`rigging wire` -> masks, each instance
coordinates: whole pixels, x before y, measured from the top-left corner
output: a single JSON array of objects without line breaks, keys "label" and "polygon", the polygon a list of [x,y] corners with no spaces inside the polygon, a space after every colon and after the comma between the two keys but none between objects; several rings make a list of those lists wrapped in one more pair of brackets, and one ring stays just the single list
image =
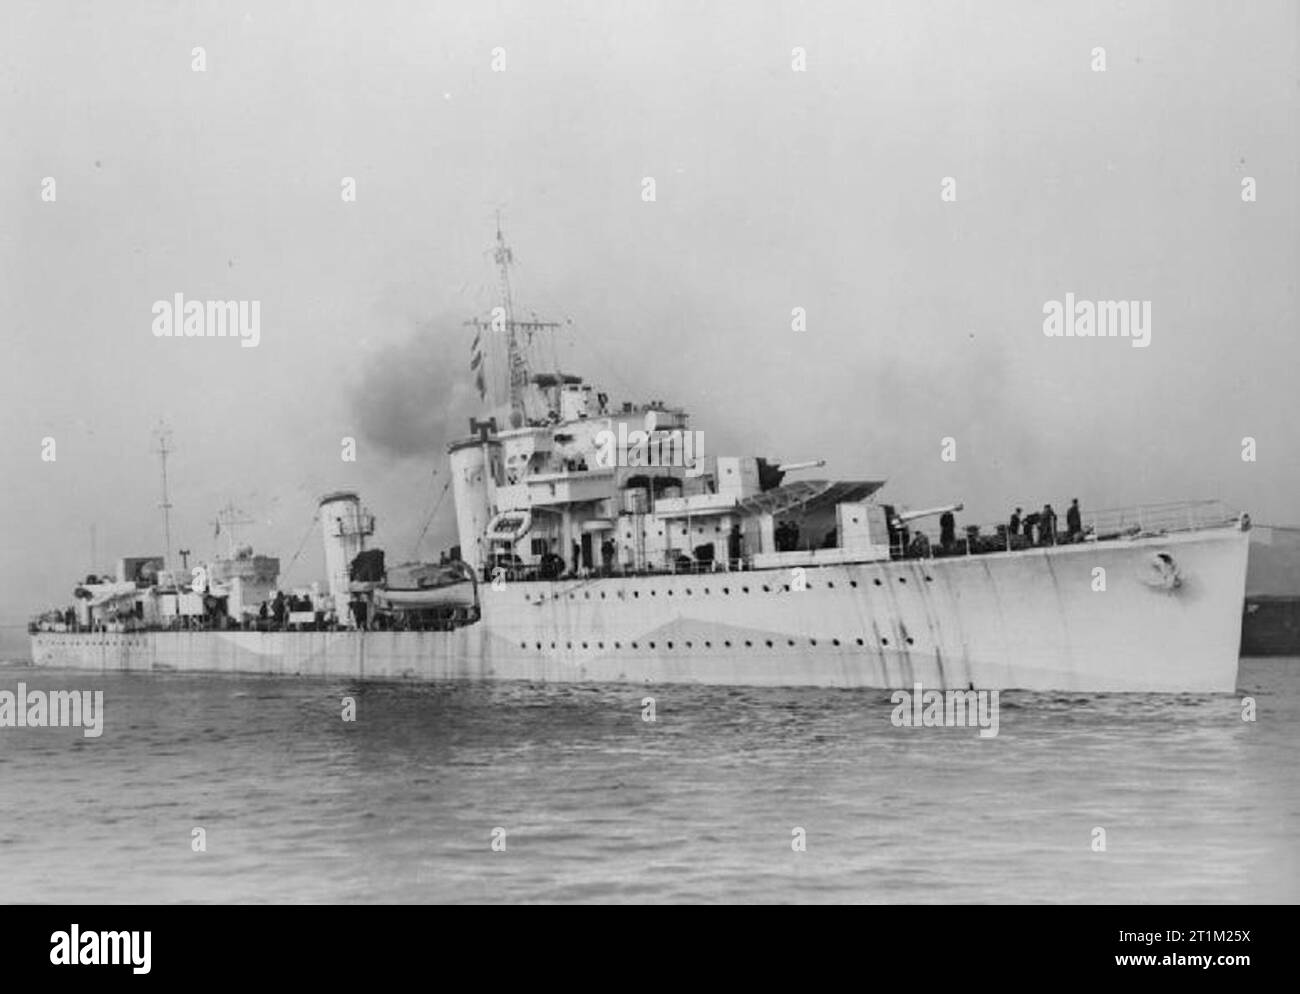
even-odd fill
[{"label": "rigging wire", "polygon": [[449,476],[437,501],[432,510],[426,519],[414,546],[411,553],[411,559],[417,558],[420,545],[424,539],[429,527],[441,506],[452,481],[450,476]]},{"label": "rigging wire", "polygon": [[[554,306],[552,313],[565,314],[563,329],[569,332],[571,338],[570,347],[576,345],[577,339],[581,336],[583,351],[589,353],[599,364],[626,392],[622,399],[632,399],[641,395],[643,389],[635,387],[620,373],[616,364],[612,362],[606,354],[596,347],[594,341],[595,335],[582,335],[581,331],[572,317],[566,314],[562,307]],[[555,299],[542,288],[535,293],[544,301],[544,306],[557,305]],[[553,348],[558,336],[552,335]],[[559,369],[558,356],[555,364]]]},{"label": "rigging wire", "polygon": [[319,514],[313,515],[312,521],[302,539],[288,566],[284,571],[283,575],[287,578],[297,560],[301,554],[307,541],[319,520]]},{"label": "rigging wire", "polygon": [[[564,315],[564,319],[560,322],[561,328],[551,334],[552,364],[557,373],[560,369],[560,362],[558,352],[558,331],[567,331],[573,340],[569,343],[571,347],[575,344],[580,332],[574,320],[550,293],[543,287],[533,287],[528,290],[528,294],[541,302],[544,310],[556,315]],[[621,375],[616,365],[593,344],[595,336],[583,335],[582,340],[583,351],[590,353],[604,369],[626,392],[623,399],[631,399],[640,395],[641,390],[635,387]],[[515,269],[521,269],[523,265],[517,260],[511,260]],[[545,356],[536,357],[545,363]]]}]

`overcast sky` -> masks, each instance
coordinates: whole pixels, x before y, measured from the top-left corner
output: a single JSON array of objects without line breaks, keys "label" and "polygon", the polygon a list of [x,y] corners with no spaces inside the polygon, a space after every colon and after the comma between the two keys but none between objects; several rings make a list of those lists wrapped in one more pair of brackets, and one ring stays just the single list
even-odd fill
[{"label": "overcast sky", "polygon": [[[689,408],[710,452],[828,459],[828,476],[889,480],[882,497],[917,506],[964,498],[974,520],[1000,520],[1013,503],[1100,506],[1218,496],[1270,523],[1300,522],[1297,167],[1300,99],[1295,2],[712,3],[69,3],[7,1],[0,39],[0,418],[0,618],[9,623],[67,596],[90,566],[90,527],[96,525],[99,562],[162,549],[153,425],[170,421],[174,547],[211,553],[214,512],[230,499],[257,519],[246,538],[290,565],[324,489],[358,487],[394,560],[406,557],[446,478],[443,448],[470,408],[467,319],[491,306],[493,217],[501,209],[516,253],[519,308],[572,323],[558,343],[563,366],[602,383],[615,400],[661,397]],[[261,301],[261,344],[153,336],[151,306],[175,295]],[[1042,306],[1070,292],[1085,300],[1151,300],[1152,341],[1045,338]],[[315,531],[286,579],[299,584],[323,575]],[[455,540],[449,498],[431,527],[426,556]],[[344,435],[358,439],[356,464],[339,459]],[[1242,437],[1257,439],[1258,461],[1241,461]],[[793,307],[807,309],[807,331],[790,330]],[[357,201],[341,200],[341,178],[356,178]],[[957,461],[940,461],[943,437],[956,439]],[[57,462],[41,461],[42,438],[56,439]],[[794,47],[806,49],[807,72],[791,71]],[[943,177],[956,180],[956,202],[940,200]],[[656,202],[642,201],[642,178],[656,179]],[[1242,202],[1245,177],[1255,179],[1257,201]],[[42,200],[44,178],[55,178],[56,201]]]}]

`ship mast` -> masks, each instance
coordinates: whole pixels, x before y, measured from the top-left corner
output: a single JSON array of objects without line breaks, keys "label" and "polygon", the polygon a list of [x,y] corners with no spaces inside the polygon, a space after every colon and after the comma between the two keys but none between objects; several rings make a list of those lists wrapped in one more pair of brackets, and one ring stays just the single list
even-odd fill
[{"label": "ship mast", "polygon": [[498,270],[504,323],[495,321],[487,322],[475,319],[465,323],[480,330],[505,331],[508,374],[508,397],[511,427],[520,427],[527,423],[525,400],[531,378],[531,373],[525,348],[535,331],[559,329],[559,323],[534,320],[518,321],[514,319],[510,267],[513,263],[513,252],[505,241],[498,211],[494,257]]},{"label": "ship mast", "polygon": [[[167,458],[172,450],[170,446],[171,432],[164,421],[160,421],[155,433],[157,444],[155,451],[159,454],[161,467],[161,484],[162,498],[159,506],[163,513],[165,547],[164,562],[164,569],[168,568],[170,561],[170,511],[172,505],[169,499],[169,494],[167,472]],[[92,532],[92,550],[93,548],[93,530]]]},{"label": "ship mast", "polygon": [[518,424],[523,425],[525,416],[523,397],[528,381],[528,368],[515,325],[513,314],[513,303],[510,283],[509,268],[513,260],[512,251],[505,242],[498,212],[497,221],[495,259],[498,266],[502,299],[507,332],[507,357],[509,373],[509,398],[512,424],[518,416]]}]

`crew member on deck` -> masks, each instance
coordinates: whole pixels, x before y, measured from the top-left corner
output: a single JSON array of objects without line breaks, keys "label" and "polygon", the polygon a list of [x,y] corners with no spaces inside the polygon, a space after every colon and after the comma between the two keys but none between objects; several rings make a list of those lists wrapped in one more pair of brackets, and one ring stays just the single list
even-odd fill
[{"label": "crew member on deck", "polygon": [[914,535],[910,549],[910,556],[913,558],[928,558],[930,555],[930,543],[927,535],[924,532],[918,531]]},{"label": "crew member on deck", "polygon": [[1009,526],[1009,535],[1014,536],[1019,535],[1021,522],[1022,510],[1020,507],[1016,507],[1010,519]]},{"label": "crew member on deck", "polygon": [[1078,503],[1078,499],[1074,498],[1069,509],[1067,511],[1067,528],[1069,535],[1069,541],[1074,542],[1082,541],[1083,531],[1081,521],[1081,515]]},{"label": "crew member on deck", "polygon": [[1023,534],[1029,546],[1035,545],[1035,529],[1039,524],[1040,520],[1040,516],[1036,511],[1025,516],[1022,523],[1023,530]]},{"label": "crew member on deck", "polygon": [[1044,545],[1054,545],[1056,540],[1056,524],[1057,516],[1049,503],[1044,505],[1040,520],[1040,542]]},{"label": "crew member on deck", "polygon": [[942,548],[946,551],[950,551],[955,544],[955,518],[951,512],[944,512],[940,517],[940,543]]}]

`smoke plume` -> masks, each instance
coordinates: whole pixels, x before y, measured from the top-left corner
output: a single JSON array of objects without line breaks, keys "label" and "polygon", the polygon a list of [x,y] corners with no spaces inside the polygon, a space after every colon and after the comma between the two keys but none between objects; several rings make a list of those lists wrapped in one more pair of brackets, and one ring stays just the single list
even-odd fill
[{"label": "smoke plume", "polygon": [[442,319],[424,324],[407,340],[370,356],[353,391],[352,406],[362,437],[389,455],[400,458],[437,456],[444,452],[448,441],[467,433],[467,419],[480,408],[469,368],[468,337],[458,321]]}]

